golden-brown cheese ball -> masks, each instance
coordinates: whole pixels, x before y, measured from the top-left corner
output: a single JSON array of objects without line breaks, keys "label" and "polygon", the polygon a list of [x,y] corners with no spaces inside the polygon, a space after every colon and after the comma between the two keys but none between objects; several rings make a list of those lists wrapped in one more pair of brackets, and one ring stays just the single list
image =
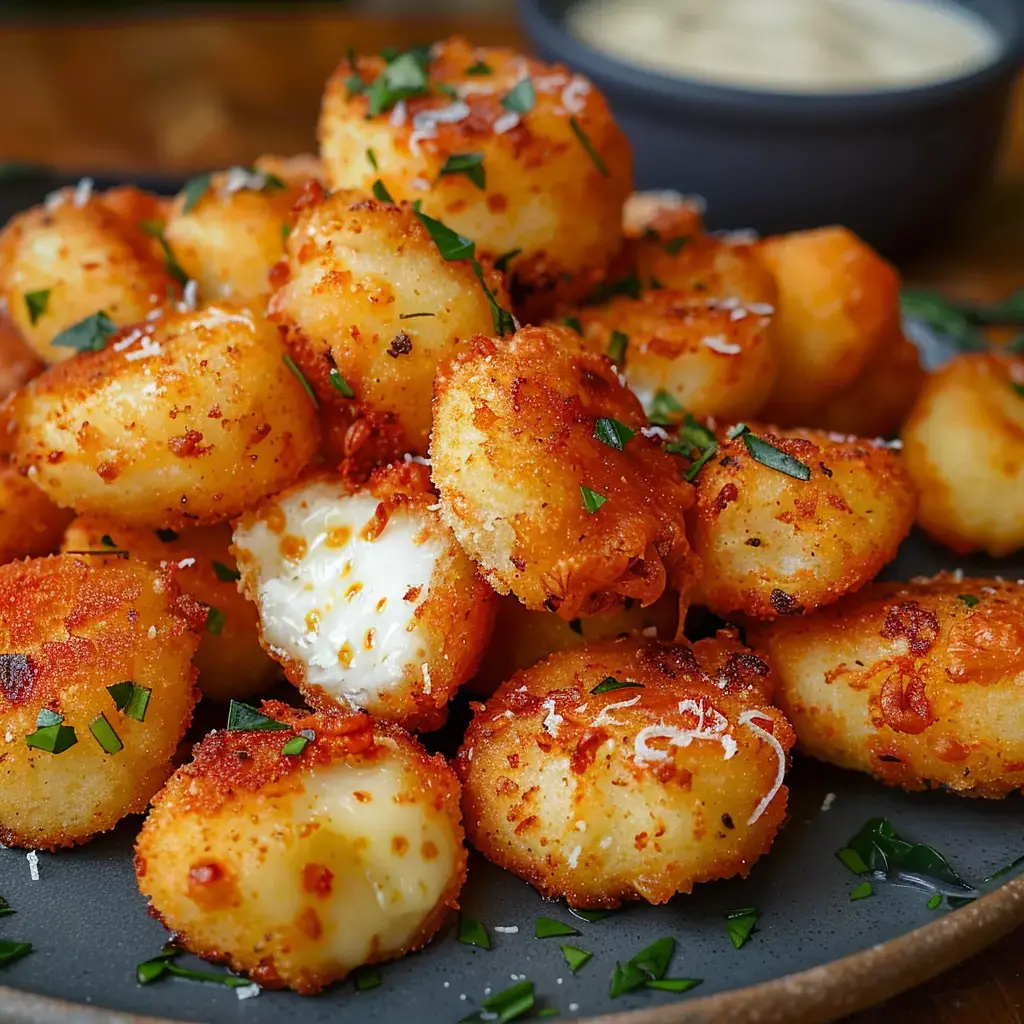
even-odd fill
[{"label": "golden-brown cheese ball", "polygon": [[776,278],[778,295],[775,324],[780,366],[773,393],[762,417],[783,426],[805,426],[808,415],[855,381],[874,358],[883,356],[886,343],[899,335],[899,278],[896,270],[849,230],[839,227],[826,227],[768,238],[756,246],[757,256]]},{"label": "golden-brown cheese ball", "polygon": [[270,269],[282,258],[285,240],[295,220],[292,209],[310,175],[310,159],[299,157],[293,161],[269,158],[257,160],[254,168],[233,167],[209,177],[209,186],[192,202],[189,190],[179,194],[171,207],[164,233],[185,275],[197,282],[200,298],[209,301],[227,300],[256,308],[264,307],[271,293]]},{"label": "golden-brown cheese ball", "polygon": [[999,558],[1024,546],[1024,359],[1004,354],[960,356],[928,377],[902,431],[905,463],[919,497],[918,523],[934,539],[959,553],[980,550]]},{"label": "golden-brown cheese ball", "polygon": [[[142,320],[151,310],[165,303],[178,287],[166,270],[164,257],[142,226],[158,208],[156,199],[134,190],[118,189],[113,203],[92,192],[87,178],[75,189],[62,189],[46,202],[13,218],[0,235],[0,295],[5,300],[8,313],[23,338],[47,364],[65,360],[76,354],[74,348],[54,346],[52,341],[67,328],[102,311],[115,325],[124,326]],[[139,219],[126,216],[130,209]]]},{"label": "golden-brown cheese ball", "polygon": [[94,565],[68,555],[0,566],[0,839],[4,844],[49,850],[78,844],[113,827],[125,815],[142,811],[172,771],[172,758],[187,728],[197,696],[191,657],[199,641],[178,609],[177,590],[170,578],[138,563],[109,559]]},{"label": "golden-brown cheese ball", "polygon": [[[308,202],[288,240],[286,263],[275,273],[280,285],[271,302],[271,318],[281,325],[289,348],[325,404],[358,409],[371,426],[392,422],[399,437],[393,455],[408,451],[425,455],[430,433],[433,384],[439,362],[450,359],[470,337],[496,331],[492,305],[469,259],[447,261],[411,207],[380,202],[352,191],[325,196],[321,193]],[[497,276],[489,272],[484,279],[505,309],[509,301]]]},{"label": "golden-brown cheese ball", "polygon": [[869,773],[882,782],[913,791],[938,786],[965,795],[993,798],[1024,788],[1024,724],[1020,711],[1024,693],[1024,585],[988,579],[965,579],[959,572],[909,583],[876,583],[811,616],[760,625],[752,634],[755,646],[769,655],[779,680],[778,701],[792,723],[802,749],[820,760]]},{"label": "golden-brown cheese ball", "polygon": [[268,731],[214,731],[195,747],[193,761],[178,770],[158,796],[140,834],[135,859],[139,887],[156,915],[186,949],[246,973],[262,986],[315,993],[364,964],[392,960],[428,943],[456,901],[465,878],[466,862],[457,780],[441,756],[432,757],[404,732],[363,715],[313,714],[266,701],[260,710],[288,728]]},{"label": "golden-brown cheese ball", "polygon": [[58,548],[64,529],[72,517],[72,513],[55,505],[43,492],[13,467],[0,463],[0,565],[17,559],[51,554]]},{"label": "golden-brown cheese ball", "polygon": [[[729,616],[740,613],[757,618],[802,614],[856,589],[875,576],[910,531],[915,513],[915,495],[899,454],[884,444],[810,431],[785,431],[759,427],[731,440],[720,434],[718,451],[696,476],[697,502],[688,517],[689,537],[704,567],[699,599],[718,615]],[[773,467],[779,461],[805,480]]]},{"label": "golden-brown cheese ball", "polygon": [[662,450],[661,442],[645,435],[646,419],[635,396],[620,381],[609,359],[583,349],[579,336],[567,328],[527,327],[500,343],[482,338],[438,375],[431,450],[434,482],[441,495],[442,514],[463,546],[499,593],[513,592],[530,609],[556,611],[566,619],[599,613],[632,598],[650,605],[669,585],[685,590],[694,571],[682,515],[692,502],[692,489],[681,480],[675,459]]},{"label": "golden-brown cheese ball", "polygon": [[451,695],[474,673],[490,636],[497,599],[441,518],[425,467],[402,463],[377,471],[366,485],[352,485],[336,474],[318,474],[265,501],[243,516],[234,532],[234,547],[246,595],[258,608],[262,642],[311,704],[321,708],[365,709],[376,717],[425,730],[443,724]]},{"label": "golden-brown cheese ball", "polygon": [[198,684],[204,696],[216,700],[247,699],[263,690],[278,673],[277,665],[263,650],[259,640],[256,608],[239,592],[236,562],[230,550],[232,532],[229,524],[185,529],[181,532],[125,525],[116,518],[90,515],[76,518],[68,527],[61,546],[63,551],[102,551],[111,547],[128,552],[131,559],[171,571],[181,591],[199,605],[194,613],[201,639],[193,660],[199,672]]},{"label": "golden-brown cheese ball", "polygon": [[[492,256],[517,251],[508,264],[515,277],[523,316],[534,322],[558,299],[571,302],[587,293],[620,247],[620,213],[632,186],[632,156],[628,141],[613,119],[604,98],[587,79],[559,65],[548,65],[508,49],[473,47],[458,38],[434,44],[423,64],[408,52],[388,66],[380,56],[357,57],[355,69],[344,60],[327,84],[318,128],[326,181],[330,188],[358,188],[367,193],[378,178],[396,200],[420,200],[424,211],[473,241]],[[404,72],[423,88],[371,117],[366,116],[380,88],[370,85],[382,76],[381,85]],[[452,160],[459,167],[469,159],[470,173],[443,172]]]},{"label": "golden-brown cheese ball", "polygon": [[41,372],[46,366],[25,343],[9,315],[0,313],[0,399],[4,398]]},{"label": "golden-brown cheese ball", "polygon": [[622,640],[586,645],[552,655],[535,667],[516,673],[474,716],[457,759],[467,837],[489,860],[525,879],[548,898],[563,898],[576,907],[614,907],[626,899],[661,904],[701,882],[747,874],[755,861],[769,849],[785,817],[788,792],[783,779],[794,734],[781,713],[769,704],[770,667],[727,634],[695,644],[667,645],[654,640]]},{"label": "golden-brown cheese ball", "polygon": [[666,392],[695,417],[716,417],[733,420],[756,415],[768,397],[777,371],[770,316],[754,314],[738,304],[690,299],[682,293],[665,290],[647,290],[637,299],[619,296],[603,304],[580,308],[573,315],[581,326],[586,347],[609,356],[625,376],[628,385],[649,412],[657,392]]},{"label": "golden-brown cheese ball", "polygon": [[69,363],[52,367],[10,399],[6,411],[16,425],[13,459],[55,501],[80,513],[115,514],[125,523],[172,528],[226,521],[265,495],[290,483],[306,464],[319,440],[315,407],[285,360],[285,352],[274,326],[255,313],[225,306],[210,306],[201,310],[171,313],[110,338],[103,351],[84,353]]}]

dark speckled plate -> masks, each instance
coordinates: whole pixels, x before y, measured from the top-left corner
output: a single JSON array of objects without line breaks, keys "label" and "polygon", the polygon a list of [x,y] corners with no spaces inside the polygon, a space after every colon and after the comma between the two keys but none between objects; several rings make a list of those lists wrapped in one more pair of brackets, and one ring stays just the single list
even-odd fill
[{"label": "dark speckled plate", "polygon": [[[135,964],[159,952],[167,933],[147,915],[134,881],[131,853],[139,818],[77,851],[38,857],[39,881],[33,881],[24,851],[0,850],[0,891],[19,912],[0,921],[0,937],[33,942],[35,952],[0,973],[0,1022],[124,1022],[130,1014],[190,1021],[243,1021],[247,1024],[314,1024],[341,1019],[364,1022],[451,1024],[478,1008],[482,999],[525,976],[535,982],[539,1005],[570,1019],[633,1011],[633,1024],[667,1024],[678,1021],[826,1020],[893,994],[938,972],[1024,922],[1024,879],[1011,878],[985,898],[957,911],[928,909],[928,893],[881,884],[873,897],[851,903],[849,896],[857,881],[833,855],[869,817],[888,817],[903,836],[939,847],[967,880],[981,880],[1024,853],[1024,806],[1019,798],[989,804],[937,793],[910,795],[886,789],[867,778],[798,759],[791,777],[791,818],[768,857],[758,863],[748,879],[707,885],[660,908],[631,907],[595,923],[576,922],[563,907],[545,903],[527,885],[475,857],[462,901],[465,911],[490,926],[495,947],[490,953],[456,942],[452,920],[426,950],[383,968],[383,985],[363,994],[344,984],[315,999],[268,992],[242,1002],[227,988],[170,979],[143,989],[135,983]],[[658,937],[671,935],[678,943],[670,975],[704,979],[700,987],[683,997],[650,990],[610,1000],[607,981],[616,961],[626,959]],[[914,536],[885,575],[899,579],[952,566],[949,556]],[[724,927],[727,910],[753,905],[761,912],[757,930],[743,949],[734,950]],[[6,213],[30,204],[57,183],[35,177],[0,189]],[[577,940],[533,939],[534,921],[542,913],[575,924],[582,934]],[[595,954],[576,977],[568,970],[558,947],[561,940],[573,942]],[[1024,562],[963,562],[965,571],[986,575],[1024,573]]]}]

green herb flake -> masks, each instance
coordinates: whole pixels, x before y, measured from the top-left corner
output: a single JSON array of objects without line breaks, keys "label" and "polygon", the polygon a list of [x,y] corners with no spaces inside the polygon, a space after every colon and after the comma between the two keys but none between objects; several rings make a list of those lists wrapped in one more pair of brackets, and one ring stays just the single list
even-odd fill
[{"label": "green herb flake", "polygon": [[639,298],[643,288],[643,283],[636,274],[631,274],[611,282],[603,282],[593,289],[586,299],[587,304],[599,304],[617,296],[625,296],[635,299]]},{"label": "green herb flake", "polygon": [[1024,398],[1024,384],[1014,382],[1010,382],[1010,387],[1018,397]]},{"label": "green herb flake", "polygon": [[429,92],[429,79],[427,69],[429,56],[422,49],[414,48],[393,56],[370,86],[368,93],[368,117],[374,117],[390,109],[400,100],[424,95]]},{"label": "green herb flake", "polygon": [[24,300],[30,323],[34,326],[37,322],[46,312],[51,291],[50,289],[42,289],[24,293]]},{"label": "green herb flake", "polygon": [[961,602],[969,608],[975,607],[979,602],[979,598],[972,594],[961,594],[956,596]]},{"label": "green herb flake", "polygon": [[248,979],[225,973],[195,970],[179,966],[172,961],[181,952],[173,949],[138,965],[136,969],[136,980],[141,985],[148,985],[169,976],[178,977],[201,982],[220,984],[232,988],[247,987],[252,984]]},{"label": "green herb flake", "polygon": [[[691,459],[692,464],[685,474],[686,482],[692,482],[706,463],[714,456],[718,449],[717,439],[714,433],[686,412],[679,433],[679,438],[666,444],[664,450],[670,454],[678,455]],[[694,452],[698,454],[694,460]]]},{"label": "green herb flake", "polygon": [[575,973],[592,959],[593,953],[574,946],[568,945],[561,945],[561,951],[566,962],[572,972]]},{"label": "green herb flake", "polygon": [[238,582],[241,578],[241,573],[236,569],[230,567],[219,561],[214,560],[212,564],[215,575],[220,581],[229,583]]},{"label": "green herb flake", "polygon": [[516,322],[512,313],[504,309],[499,303],[485,281],[481,264],[477,259],[473,257],[472,262],[473,270],[479,281],[491,308],[492,318],[495,330],[499,337],[515,331],[516,327]]},{"label": "green herb flake", "polygon": [[286,242],[290,236],[293,230],[293,226],[288,223],[282,223],[280,230],[282,241]]},{"label": "green herb flake", "polygon": [[15,913],[14,908],[0,895],[0,918],[12,915]]},{"label": "green herb flake", "polygon": [[533,110],[535,103],[535,91],[532,79],[524,77],[500,100],[503,107],[518,114],[526,114]]},{"label": "green herb flake", "polygon": [[310,383],[289,353],[282,353],[282,360],[298,381],[309,398],[315,408],[319,409],[319,403],[317,398]]},{"label": "green herb flake", "polygon": [[158,539],[165,543],[171,543],[179,539],[179,534],[170,529],[157,529],[155,532]]},{"label": "green herb flake", "polygon": [[377,178],[373,183],[371,191],[374,197],[379,201],[394,204],[395,202],[381,179]]},{"label": "green herb flake", "polygon": [[355,393],[352,387],[342,375],[336,367],[332,367],[329,373],[328,379],[332,388],[346,398],[351,399],[355,397]]},{"label": "green herb flake", "polygon": [[488,1021],[492,1024],[507,1024],[524,1016],[535,1008],[534,982],[528,981],[521,981],[500,992],[490,996],[482,1001],[481,1010],[461,1019],[460,1024]]},{"label": "green herb flake", "polygon": [[541,916],[536,920],[534,935],[535,939],[542,939],[556,937],[577,936],[581,933],[572,926],[546,916]]},{"label": "green herb flake", "polygon": [[140,222],[140,227],[143,232],[157,241],[160,246],[164,256],[165,268],[169,276],[182,286],[187,284],[189,277],[181,267],[164,233],[164,226],[161,222],[147,220]]},{"label": "green herb flake", "polygon": [[188,214],[195,208],[209,189],[212,179],[212,173],[208,172],[195,176],[187,181],[179,194],[185,199],[182,208],[182,214]]},{"label": "green herb flake", "polygon": [[254,707],[238,701],[232,700],[229,705],[227,725],[228,731],[288,731],[292,727],[268,717]]},{"label": "green herb flake", "polygon": [[460,914],[458,921],[457,940],[461,943],[490,951],[492,948],[491,939],[484,925],[477,920]]},{"label": "green herb flake", "polygon": [[74,727],[63,725],[63,716],[43,707],[38,714],[36,723],[37,729],[32,733],[26,735],[26,744],[31,748],[38,749],[56,755],[63,753],[78,742]]},{"label": "green herb flake", "polygon": [[628,344],[628,335],[618,330],[612,330],[607,351],[607,355],[616,365],[620,366],[624,365],[625,361]]},{"label": "green herb flake", "polygon": [[486,174],[483,166],[484,154],[480,153],[461,153],[450,155],[440,170],[440,176],[463,175],[480,190],[484,190],[486,186]]},{"label": "green herb flake", "polygon": [[602,443],[609,447],[622,452],[630,440],[634,437],[636,432],[621,422],[613,418],[601,417],[596,420],[593,436]]},{"label": "green herb flake", "polygon": [[624,963],[617,963],[611,977],[609,991],[610,998],[615,998],[645,986],[649,982],[663,979],[674,954],[676,943],[674,938],[668,937],[659,940],[642,950],[632,958]]},{"label": "green herb flake", "polygon": [[365,151],[366,159],[374,171],[378,171],[378,163],[374,148],[367,148]]},{"label": "green herb flake", "polygon": [[741,948],[749,939],[755,928],[756,923],[759,917],[759,912],[754,907],[749,907],[726,912],[726,930],[735,949]]},{"label": "green herb flake", "polygon": [[1014,872],[1024,865],[1024,854],[1023,854],[1010,863],[999,869],[984,880],[987,883],[991,882]]},{"label": "green herb flake", "polygon": [[1012,326],[1024,324],[1024,289],[1019,289],[1003,299],[992,303],[975,303],[954,301],[934,292],[904,289],[900,298],[903,315],[920,322],[944,336],[962,352],[983,351],[990,347],[978,326]]},{"label": "green herb flake", "polygon": [[116,333],[117,327],[105,312],[100,311],[74,324],[58,334],[51,342],[53,346],[73,349],[78,352],[98,352],[105,348],[111,336]]},{"label": "green herb flake", "polygon": [[574,115],[569,118],[570,127],[598,170],[602,177],[609,178],[610,172],[605,162]]},{"label": "green herb flake", "polygon": [[836,855],[841,862],[854,874],[863,874],[868,873],[870,869],[861,856],[856,850],[849,848],[845,848],[838,851]]},{"label": "green herb flake", "polygon": [[430,312],[416,312],[414,313],[409,313],[399,314],[398,319],[403,320],[427,317],[435,317],[437,314]]},{"label": "green herb flake", "polygon": [[850,892],[849,896],[850,902],[861,900],[873,895],[873,889],[870,881],[864,881],[858,885]]},{"label": "green herb flake", "polygon": [[139,722],[144,722],[151,696],[151,689],[138,685],[132,681],[125,681],[110,685],[106,688],[114,702],[116,709],[125,716]]},{"label": "green herb flake", "polygon": [[382,984],[382,974],[380,969],[374,965],[363,965],[354,972],[354,979],[356,990],[360,992],[370,991],[378,987]]},{"label": "green herb flake", "polygon": [[206,631],[214,635],[220,635],[222,632],[227,620],[226,613],[213,606],[208,606],[207,617],[205,623],[205,627]]},{"label": "green herb flake", "polygon": [[689,236],[680,236],[667,240],[662,247],[665,252],[671,255],[677,255],[682,249],[688,245],[691,240]]},{"label": "green herb flake", "polygon": [[767,467],[801,481],[806,481],[810,479],[811,471],[808,466],[772,445],[764,441],[748,431],[742,434],[743,441],[748,451],[754,460]]},{"label": "green herb flake", "polygon": [[589,692],[593,695],[600,695],[616,691],[627,688],[644,688],[644,684],[633,680],[619,680],[612,676],[606,676],[602,681],[592,688]]},{"label": "green herb flake", "polygon": [[0,939],[0,967],[5,966],[24,957],[33,951],[33,947],[31,943],[12,941],[14,940]]},{"label": "green herb flake", "polygon": [[560,319],[559,323],[570,328],[578,334],[583,335],[583,329],[581,321],[576,317],[572,316],[568,316]]},{"label": "green herb flake", "polygon": [[484,60],[479,60],[465,70],[465,74],[474,76],[493,75],[493,70]]},{"label": "green herb flake", "polygon": [[[418,199],[413,205],[414,213],[427,230],[444,260],[449,261],[454,261],[473,258],[475,253],[475,242],[459,234],[440,221],[421,212]],[[482,281],[482,269],[480,275]]]},{"label": "green herb flake", "polygon": [[571,630],[579,636],[583,636],[583,630],[582,619],[576,618],[569,621],[568,625]]},{"label": "green herb flake", "polygon": [[105,547],[113,548],[117,548],[117,545],[110,535],[105,534],[101,536],[101,545]]},{"label": "green herb flake", "polygon": [[504,252],[495,259],[493,264],[495,269],[503,273],[507,272],[511,261],[522,252],[522,248],[516,248]]},{"label": "green herb flake", "polygon": [[679,422],[684,412],[684,408],[670,392],[660,389],[655,394],[651,402],[648,412],[648,418],[652,424],[664,427],[674,425]]},{"label": "green herb flake", "polygon": [[348,66],[350,73],[345,82],[347,93],[349,99],[366,91],[367,87],[358,73],[357,57],[353,49],[349,48],[347,55]]},{"label": "green herb flake", "polygon": [[576,908],[570,906],[566,908],[570,914],[588,923],[596,923],[604,919],[610,915],[612,911],[606,910],[592,910]]},{"label": "green herb flake", "polygon": [[285,743],[281,749],[281,754],[287,756],[298,756],[302,754],[309,743],[314,739],[314,735],[311,730],[302,730],[295,736],[291,738]]},{"label": "green herb flake", "polygon": [[942,902],[943,897],[941,893],[934,893],[929,899],[926,905],[929,910],[933,910],[938,909]]},{"label": "green herb flake", "polygon": [[684,993],[694,988],[702,983],[703,979],[681,978],[679,979],[660,979],[648,981],[645,986],[646,988],[653,989],[675,993]]},{"label": "green herb flake", "polygon": [[594,514],[608,501],[607,497],[599,493],[584,485],[580,485],[580,490],[584,509],[590,514]]}]

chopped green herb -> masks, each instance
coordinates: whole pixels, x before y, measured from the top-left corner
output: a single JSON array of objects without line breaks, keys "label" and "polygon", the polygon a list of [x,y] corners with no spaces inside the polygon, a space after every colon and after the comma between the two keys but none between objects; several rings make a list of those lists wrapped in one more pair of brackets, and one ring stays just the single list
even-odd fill
[{"label": "chopped green herb", "polygon": [[421,212],[419,200],[412,205],[417,217],[427,230],[444,260],[451,261],[472,258],[475,253],[475,243],[454,231],[440,221]]},{"label": "chopped green herb", "polygon": [[850,901],[857,901],[871,896],[873,893],[872,884],[868,881],[864,881],[855,887],[851,892],[849,896]]},{"label": "chopped green herb", "polygon": [[381,179],[377,179],[373,182],[372,189],[372,193],[377,200],[391,204],[395,202]]},{"label": "chopped green herb", "polygon": [[350,399],[355,397],[355,393],[353,389],[336,367],[332,367],[329,372],[329,382],[332,388],[346,398]]},{"label": "chopped green herb", "polygon": [[164,232],[164,226],[160,221],[140,221],[140,227],[144,233],[155,239],[160,246],[164,256],[165,268],[170,276],[180,285],[184,286],[188,282],[189,278],[178,262]]},{"label": "chopped green herb", "polygon": [[251,983],[248,979],[225,973],[194,970],[181,967],[174,963],[173,959],[180,952],[175,950],[161,955],[138,965],[136,971],[136,977],[139,985],[147,985],[168,976],[178,977],[196,981],[220,984],[232,988],[248,987]]},{"label": "chopped green herb", "polygon": [[791,456],[747,431],[742,434],[743,441],[749,453],[756,461],[769,468],[805,482],[810,479],[811,472],[808,466]]},{"label": "chopped green herb", "polygon": [[483,75],[489,75],[493,74],[493,70],[486,62],[479,60],[468,68],[466,69],[465,74],[478,76]]},{"label": "chopped green herb", "polygon": [[124,716],[140,722],[144,722],[151,696],[151,689],[137,684],[132,681],[125,681],[110,685],[106,688],[113,700],[118,711],[122,712]]},{"label": "chopped green herb", "polygon": [[484,925],[476,920],[460,914],[458,921],[457,939],[461,943],[477,947],[486,950],[491,950],[492,946],[490,937]]},{"label": "chopped green herb", "polygon": [[961,594],[956,597],[969,608],[974,608],[979,602],[979,598],[972,594]]},{"label": "chopped green herb", "polygon": [[577,333],[582,335],[583,329],[581,322],[577,317],[572,316],[562,317],[559,322],[563,325],[569,327]]},{"label": "chopped green herb", "polygon": [[315,408],[319,409],[319,402],[308,380],[293,359],[289,353],[282,353],[282,360],[298,381],[309,398]]},{"label": "chopped green herb", "polygon": [[930,291],[906,290],[901,293],[901,309],[905,316],[923,323],[933,330],[943,335],[961,351],[982,351],[990,347],[978,326],[1010,326],[1024,324],[1024,289],[1019,289],[1006,298],[993,303],[983,304],[955,301]]},{"label": "chopped green herb", "polygon": [[225,613],[213,606],[209,606],[205,626],[206,631],[215,635],[220,635],[226,622],[227,617]]},{"label": "chopped green herb", "polygon": [[51,290],[49,289],[42,289],[28,292],[24,294],[24,300],[31,324],[35,325],[42,315],[46,313]]},{"label": "chopped green herb", "polygon": [[612,362],[619,366],[624,365],[628,344],[628,335],[618,330],[612,330],[610,338],[607,353]]},{"label": "chopped green herb", "polygon": [[587,304],[597,304],[605,302],[609,299],[618,296],[627,296],[634,299],[639,298],[644,286],[637,274],[631,274],[612,282],[603,282],[593,289],[586,299]]},{"label": "chopped green herb", "polygon": [[236,582],[241,579],[241,575],[239,571],[224,564],[219,561],[214,560],[212,564],[215,575],[221,582]]},{"label": "chopped green herb", "polygon": [[870,869],[861,856],[856,850],[849,848],[840,849],[836,854],[838,858],[852,873],[859,874],[869,873]]},{"label": "chopped green herb", "polygon": [[15,911],[11,905],[0,895],[0,918],[12,915]]},{"label": "chopped green herb", "polygon": [[609,170],[605,162],[594,146],[589,137],[577,120],[575,116],[570,116],[569,121],[570,127],[590,157],[595,166],[598,170],[602,177],[608,178],[610,174]]},{"label": "chopped green herb", "polygon": [[642,950],[632,958],[624,963],[617,963],[611,977],[609,993],[612,999],[645,986],[650,981],[662,980],[674,954],[676,942],[674,938],[667,937],[659,940]]},{"label": "chopped green herb", "polygon": [[735,439],[749,432],[749,427],[744,423],[739,423],[734,425],[727,430],[726,435],[729,440]]},{"label": "chopped green herb", "polygon": [[257,709],[240,701],[230,700],[227,724],[228,731],[288,731],[291,727],[275,720],[265,715]]},{"label": "chopped green herb", "polygon": [[382,974],[380,969],[374,965],[363,965],[356,970],[354,974],[354,978],[356,990],[360,992],[369,991],[378,987],[382,984]]},{"label": "chopped green herb", "polygon": [[104,751],[109,755],[117,754],[123,750],[124,744],[103,713],[101,713],[89,722],[89,729],[93,736]]},{"label": "chopped green herb", "polygon": [[648,414],[651,423],[660,426],[671,426],[678,422],[684,412],[684,408],[672,394],[664,390],[658,390],[653,397]]},{"label": "chopped green herb", "polygon": [[988,326],[1017,326],[1024,325],[1024,287],[1015,291],[1005,298],[990,303],[978,304],[960,304],[966,311],[969,318],[976,323]]},{"label": "chopped green herb", "polygon": [[575,946],[567,945],[561,945],[561,951],[571,971],[575,973],[591,959],[593,955],[592,953]]},{"label": "chopped green herb", "polygon": [[660,979],[648,981],[645,986],[647,988],[676,993],[683,993],[692,989],[701,984],[704,979],[688,979]]},{"label": "chopped green herb", "polygon": [[288,223],[282,223],[280,231],[282,240],[286,242],[293,230],[293,226]]},{"label": "chopped green herb", "polygon": [[589,488],[584,485],[580,485],[580,489],[584,508],[590,515],[595,513],[608,501],[607,497]]},{"label": "chopped green herb", "polygon": [[58,334],[51,342],[52,346],[70,348],[80,352],[95,352],[104,350],[111,336],[116,332],[117,327],[104,311],[100,311],[74,324]]},{"label": "chopped green herb", "polygon": [[733,945],[737,949],[741,948],[749,939],[754,929],[760,913],[752,907],[729,911],[726,915],[726,928]]},{"label": "chopped green herb", "polygon": [[209,189],[212,178],[212,173],[203,173],[192,178],[187,181],[179,194],[185,198],[182,208],[182,214],[188,214],[194,209]]},{"label": "chopped green herb", "polygon": [[453,86],[447,83],[439,83],[434,86],[435,91],[447,96],[453,100],[458,100],[460,97],[458,90]]},{"label": "chopped green herb", "polygon": [[601,417],[596,420],[593,436],[603,444],[619,451],[623,451],[626,445],[635,435],[635,431],[614,418]]},{"label": "chopped green herb", "polygon": [[649,281],[649,287],[653,290],[664,290],[666,285],[658,278],[652,275]]},{"label": "chopped green herb", "polygon": [[535,106],[535,91],[532,79],[524,77],[502,98],[501,103],[504,108],[519,114],[529,113]]},{"label": "chopped green herb", "polygon": [[1021,855],[1012,862],[999,869],[983,881],[988,883],[1005,876],[1015,871],[1022,866],[1024,866],[1024,855]]},{"label": "chopped green herb", "polygon": [[644,684],[633,680],[619,680],[612,676],[607,676],[599,683],[589,691],[593,695],[600,695],[626,688],[644,688]]},{"label": "chopped green herb", "polygon": [[117,547],[117,545],[110,535],[105,534],[101,536],[101,543],[104,547],[115,548]]},{"label": "chopped green herb", "polygon": [[77,737],[73,727],[63,725],[63,716],[43,707],[38,714],[36,724],[37,728],[34,732],[26,736],[26,743],[29,747],[42,750],[56,755],[65,752],[77,743]]},{"label": "chopped green herb", "polygon": [[373,170],[378,171],[378,166],[377,158],[373,148],[367,148],[365,152],[366,157]]},{"label": "chopped green herb", "polygon": [[583,636],[583,631],[582,620],[578,618],[570,620],[568,624],[570,629],[578,635]]},{"label": "chopped green herb", "polygon": [[[706,463],[714,456],[718,449],[716,436],[687,412],[684,417],[678,440],[669,442],[665,446],[665,451],[670,454],[679,455],[691,459],[692,464],[685,474],[686,482],[692,482]],[[693,451],[697,451],[697,459],[693,457]]]},{"label": "chopped green herb", "polygon": [[941,904],[943,898],[941,893],[934,893],[929,899],[926,905],[929,910],[936,910]]},{"label": "chopped green herb", "polygon": [[367,87],[358,74],[358,69],[357,58],[354,50],[350,47],[347,53],[347,60],[350,73],[345,82],[348,98],[361,94],[366,91]]},{"label": "chopped green herb", "polygon": [[302,730],[298,734],[287,741],[283,746],[281,750],[282,754],[288,756],[297,756],[302,754],[308,744],[314,737],[311,730]]},{"label": "chopped green herb", "polygon": [[31,943],[20,942],[4,939],[0,939],[0,967],[7,965],[27,955],[33,951],[33,947]]},{"label": "chopped green herb", "polygon": [[570,906],[566,908],[570,914],[588,923],[597,923],[610,915],[611,911],[607,910],[591,910],[575,908]]},{"label": "chopped green herb", "polygon": [[155,532],[158,538],[165,543],[171,543],[179,539],[179,534],[170,529],[157,529]]},{"label": "chopped green herb", "polygon": [[1018,397],[1024,398],[1024,384],[1014,382],[1010,382],[1011,388]]},{"label": "chopped green herb", "polygon": [[472,263],[473,270],[479,281],[491,308],[492,318],[496,333],[501,337],[516,330],[516,322],[512,313],[504,309],[499,303],[485,281],[481,264],[477,259],[473,258]]},{"label": "chopped green herb", "polygon": [[461,174],[471,181],[478,189],[484,190],[486,185],[486,174],[483,165],[484,155],[480,153],[462,153],[450,155],[440,170],[440,176],[447,176]]},{"label": "chopped green herb", "polygon": [[522,248],[516,248],[503,253],[495,259],[494,264],[495,269],[503,273],[508,271],[510,261],[522,252]]},{"label": "chopped green herb", "polygon": [[521,981],[483,1000],[481,1004],[481,1010],[461,1019],[460,1024],[468,1024],[472,1022],[488,1021],[492,1024],[508,1024],[530,1012],[535,1006],[534,985],[532,981]]},{"label": "chopped green herb", "polygon": [[426,317],[435,317],[437,314],[430,312],[417,312],[415,313],[411,313],[399,314],[399,319],[402,320]]},{"label": "chopped green herb", "polygon": [[390,109],[400,100],[423,95],[429,91],[429,81],[427,69],[429,55],[421,49],[413,48],[390,59],[383,70],[369,87],[368,104],[368,117],[374,117]]},{"label": "chopped green herb", "polygon": [[688,245],[691,240],[689,236],[680,236],[667,240],[663,245],[664,251],[671,255],[677,255],[684,247]]},{"label": "chopped green herb", "polygon": [[541,939],[555,937],[576,936],[581,933],[572,926],[546,916],[541,916],[536,920],[534,938]]}]

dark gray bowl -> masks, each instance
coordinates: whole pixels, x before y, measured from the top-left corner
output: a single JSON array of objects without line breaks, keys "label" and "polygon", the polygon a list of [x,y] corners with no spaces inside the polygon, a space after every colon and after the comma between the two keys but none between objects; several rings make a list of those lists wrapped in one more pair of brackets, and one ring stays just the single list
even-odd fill
[{"label": "dark gray bowl", "polygon": [[992,24],[1004,44],[998,59],[980,70],[959,78],[927,86],[863,93],[806,95],[723,87],[646,71],[604,55],[575,39],[564,27],[563,14],[574,0],[518,0],[519,15],[538,52],[546,59],[566,63],[586,75],[601,89],[634,146],[637,188],[672,188],[706,197],[711,228],[752,228],[766,234],[836,223],[844,223],[886,254],[904,255],[945,231],[992,169],[1015,76],[1024,61],[1024,0],[956,0]]}]

